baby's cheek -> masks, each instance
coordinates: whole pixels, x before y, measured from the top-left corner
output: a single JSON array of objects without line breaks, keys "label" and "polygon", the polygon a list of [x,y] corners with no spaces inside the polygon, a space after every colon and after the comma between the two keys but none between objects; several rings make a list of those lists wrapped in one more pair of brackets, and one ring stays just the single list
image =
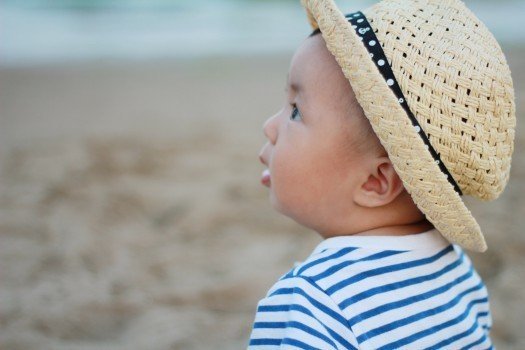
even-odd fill
[{"label": "baby's cheek", "polygon": [[276,157],[273,160],[271,172],[271,188],[277,202],[279,202],[281,207],[292,207],[300,205],[302,201],[307,200],[308,193],[307,188],[309,187],[307,179],[305,175],[307,171],[303,166],[300,159],[297,158],[285,157],[280,158]]}]

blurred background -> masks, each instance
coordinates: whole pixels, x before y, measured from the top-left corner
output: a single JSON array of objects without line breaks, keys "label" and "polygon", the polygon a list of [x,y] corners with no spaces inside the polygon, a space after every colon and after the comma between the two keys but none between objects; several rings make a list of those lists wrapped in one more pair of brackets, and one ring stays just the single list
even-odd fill
[{"label": "blurred background", "polygon": [[[264,142],[261,123],[281,107],[290,57],[310,30],[299,1],[171,0],[0,0],[0,349],[245,349],[257,303],[272,284],[296,262],[305,259],[320,240],[318,236],[275,212],[269,204],[267,189],[259,184],[262,167],[256,156]],[[505,192],[495,201],[481,204],[467,197],[467,203],[487,236],[489,251],[470,255],[489,288],[494,321],[493,338],[498,349],[525,349],[525,335],[522,319],[525,312],[525,198],[525,132],[522,128],[525,92],[525,1],[471,1],[466,2],[502,44],[513,74],[516,91],[518,126],[510,181]],[[368,1],[337,1],[344,12],[356,11],[372,4]]]}]

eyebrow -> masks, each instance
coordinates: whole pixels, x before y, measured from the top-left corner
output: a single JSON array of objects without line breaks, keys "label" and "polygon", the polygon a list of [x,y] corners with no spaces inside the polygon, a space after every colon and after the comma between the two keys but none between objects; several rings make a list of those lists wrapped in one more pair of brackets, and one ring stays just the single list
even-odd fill
[{"label": "eyebrow", "polygon": [[287,73],[287,76],[285,88],[285,92],[288,92],[288,86],[290,85],[291,90],[298,92],[302,90],[301,85],[295,83],[291,84],[289,84],[289,73]]}]

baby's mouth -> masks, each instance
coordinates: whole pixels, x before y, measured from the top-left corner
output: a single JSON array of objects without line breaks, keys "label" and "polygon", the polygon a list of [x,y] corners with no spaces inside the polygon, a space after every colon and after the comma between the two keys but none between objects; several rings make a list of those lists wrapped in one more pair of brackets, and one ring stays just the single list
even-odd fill
[{"label": "baby's mouth", "polygon": [[261,182],[264,186],[270,187],[271,182],[271,178],[269,169],[265,169],[262,173]]}]

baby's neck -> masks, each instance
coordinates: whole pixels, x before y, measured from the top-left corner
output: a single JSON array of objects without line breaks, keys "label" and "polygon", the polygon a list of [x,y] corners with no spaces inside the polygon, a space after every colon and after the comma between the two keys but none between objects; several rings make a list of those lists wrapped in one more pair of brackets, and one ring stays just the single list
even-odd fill
[{"label": "baby's neck", "polygon": [[398,236],[416,234],[428,231],[434,228],[433,224],[424,218],[423,220],[410,224],[402,225],[384,226],[356,233],[354,235],[367,236],[377,235],[384,236],[386,235],[391,236]]}]

